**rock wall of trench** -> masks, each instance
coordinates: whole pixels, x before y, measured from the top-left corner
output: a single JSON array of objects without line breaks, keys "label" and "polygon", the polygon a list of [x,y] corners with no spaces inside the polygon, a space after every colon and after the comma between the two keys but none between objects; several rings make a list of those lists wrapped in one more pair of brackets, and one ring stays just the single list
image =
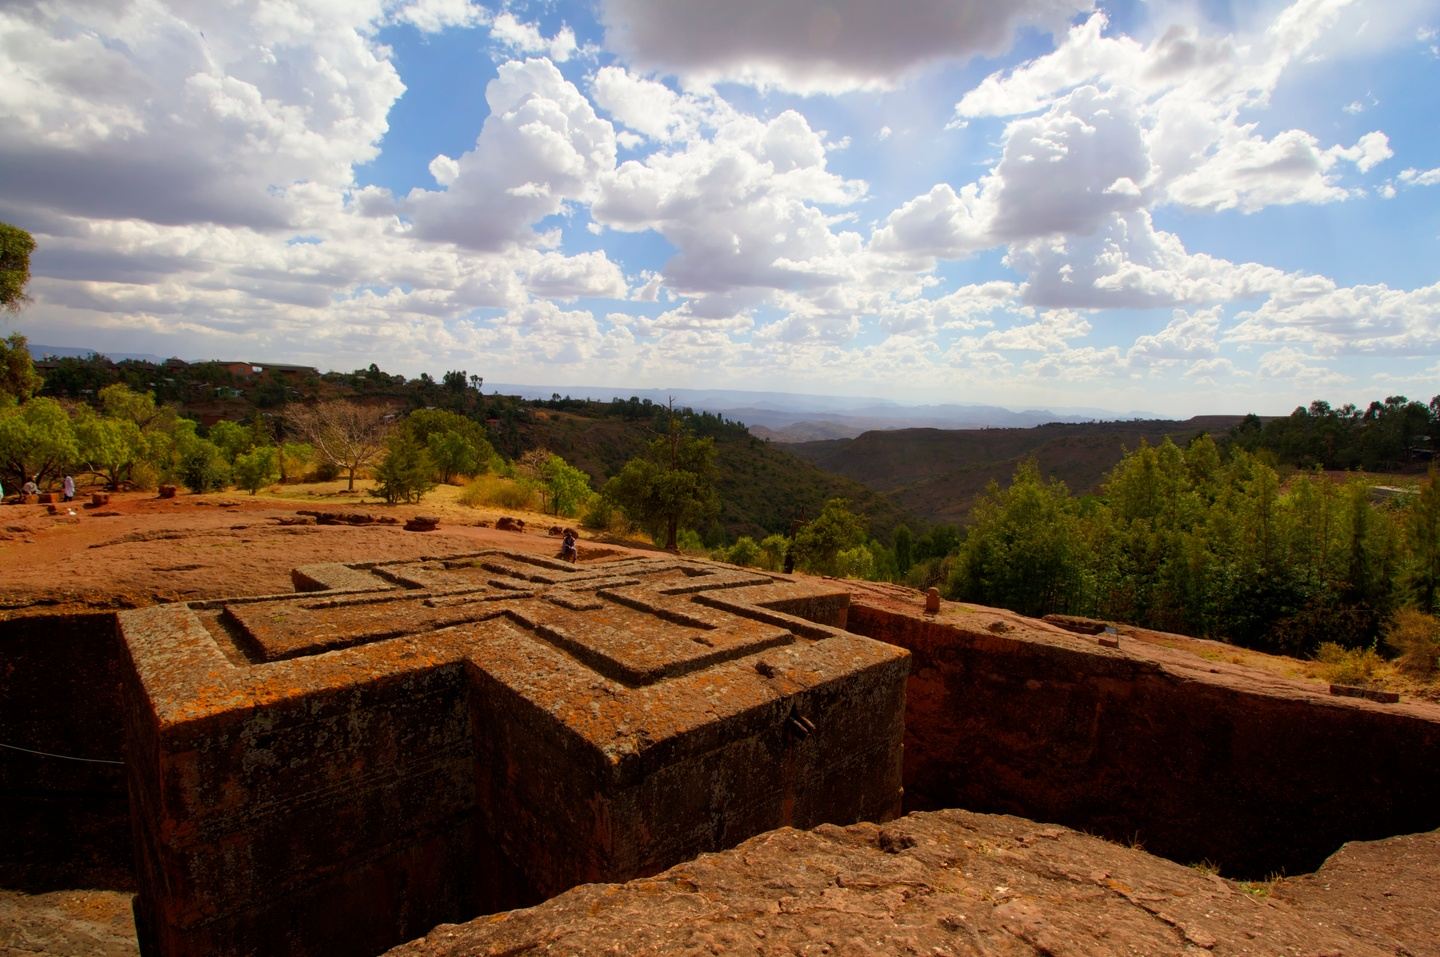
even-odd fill
[{"label": "rock wall of trench", "polygon": [[1429,830],[1440,826],[1440,722],[1421,709],[1336,698],[1280,681],[1262,693],[1215,676],[1199,677],[1077,637],[992,632],[899,614],[860,602],[849,609],[849,630],[903,647],[913,655],[907,694],[904,775],[907,811],[954,808],[1013,814],[1090,831],[1183,863],[1212,862],[1228,875],[1252,877],[1311,871],[1344,843]]},{"label": "rock wall of trench", "polygon": [[10,746],[0,750],[0,873],[0,886],[37,892],[74,887],[99,887],[123,890],[134,889],[128,805],[123,765],[108,762],[122,760],[123,728],[119,675],[120,647],[113,613],[86,615],[29,617],[0,621],[0,743]]}]

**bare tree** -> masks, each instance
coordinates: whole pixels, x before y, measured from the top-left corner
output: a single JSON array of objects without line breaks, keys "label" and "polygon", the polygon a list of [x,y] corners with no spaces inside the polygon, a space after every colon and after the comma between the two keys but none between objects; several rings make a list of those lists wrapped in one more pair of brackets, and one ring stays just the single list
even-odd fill
[{"label": "bare tree", "polygon": [[329,400],[308,406],[291,407],[286,411],[287,420],[314,449],[321,459],[346,472],[348,476],[347,490],[353,491],[355,476],[360,469],[375,462],[384,449],[390,428],[385,407],[338,400]]}]

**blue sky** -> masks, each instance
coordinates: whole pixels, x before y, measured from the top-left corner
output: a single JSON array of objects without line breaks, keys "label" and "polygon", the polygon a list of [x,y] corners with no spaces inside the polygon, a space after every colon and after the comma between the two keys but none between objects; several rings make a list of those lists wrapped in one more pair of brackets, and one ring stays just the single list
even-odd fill
[{"label": "blue sky", "polygon": [[35,342],[117,351],[435,373],[461,368],[495,382],[647,388],[714,387],[1031,407],[1282,413],[1316,398],[1362,403],[1396,393],[1428,401],[1440,383],[1440,0],[1175,0],[907,0],[603,0],[504,4],[451,0],[249,0],[203,5],[155,0],[20,2],[0,11],[0,216],[37,236],[31,306],[8,322]]}]

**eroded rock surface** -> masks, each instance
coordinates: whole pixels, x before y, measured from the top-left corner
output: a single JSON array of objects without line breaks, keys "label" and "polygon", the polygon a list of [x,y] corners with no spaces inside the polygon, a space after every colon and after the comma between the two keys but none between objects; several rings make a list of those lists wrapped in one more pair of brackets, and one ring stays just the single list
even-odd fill
[{"label": "eroded rock surface", "polygon": [[[1437,955],[1433,887],[1440,874],[1440,836],[1430,834],[1348,847],[1313,877],[1272,886],[1236,883],[1067,829],[1005,816],[943,811],[914,814],[886,825],[823,826],[809,832],[784,829],[760,835],[727,852],[705,855],[650,878],[619,885],[584,885],[537,907],[437,928],[426,937],[389,951],[392,957],[450,957],[509,954],[798,954],[1051,955],[1055,957],[1110,957],[1114,955],[1414,955]],[[1421,892],[1392,900],[1365,877],[1371,867],[1404,861],[1397,882]]]}]

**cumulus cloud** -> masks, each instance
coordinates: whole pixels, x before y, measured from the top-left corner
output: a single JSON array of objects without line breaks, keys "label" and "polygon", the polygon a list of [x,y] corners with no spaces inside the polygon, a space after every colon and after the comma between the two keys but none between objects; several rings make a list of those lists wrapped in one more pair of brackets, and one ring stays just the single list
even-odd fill
[{"label": "cumulus cloud", "polygon": [[1067,350],[1070,341],[1088,336],[1092,329],[1090,322],[1078,313],[1067,309],[1043,311],[1034,322],[1013,325],[1009,328],[988,333],[977,339],[961,340],[966,348],[1004,352],[1019,351],[1042,352],[1058,352]]},{"label": "cumulus cloud", "polygon": [[928,193],[912,199],[890,214],[884,224],[872,234],[871,249],[882,254],[893,254],[913,268],[931,268],[935,259],[958,259],[995,244],[988,232],[991,212],[988,204],[981,204],[978,184],[968,184],[958,194],[948,182],[933,187]]},{"label": "cumulus cloud", "polygon": [[1238,313],[1236,326],[1225,336],[1230,341],[1252,343],[1302,343],[1310,345],[1316,355],[1335,356],[1370,354],[1402,356],[1435,354],[1440,347],[1440,283],[1406,292],[1379,285],[1340,287],[1328,279],[1317,278],[1304,289],[1272,297],[1257,309]]},{"label": "cumulus cloud", "polygon": [[999,240],[1020,239],[1060,232],[1089,234],[1112,213],[1139,208],[1144,201],[1140,185],[1149,180],[1150,166],[1131,99],[1120,91],[1104,92],[1086,85],[1059,101],[1044,116],[1016,121],[1006,131],[1004,153],[986,189],[995,196],[991,233]]},{"label": "cumulus cloud", "polygon": [[655,151],[644,159],[627,161],[603,179],[591,212],[596,221],[610,228],[627,231],[656,230],[679,250],[663,269],[666,280],[674,289],[689,295],[730,294],[747,289],[775,290],[809,288],[831,284],[850,271],[849,259],[860,247],[858,235],[834,233],[822,205],[847,205],[863,195],[865,184],[840,178],[826,168],[826,152],[820,136],[798,112],[786,111],[768,122],[737,114],[729,115],[710,138],[691,139],[680,149]]},{"label": "cumulus cloud", "polygon": [[1182,205],[1220,210],[1235,208],[1248,213],[1270,206],[1297,203],[1322,203],[1350,198],[1358,193],[1338,185],[1332,171],[1339,159],[1349,160],[1363,173],[1393,155],[1384,133],[1367,133],[1353,147],[1323,149],[1312,135],[1293,129],[1267,140],[1253,134],[1253,126],[1235,128],[1231,137],[1217,147],[1202,165],[1175,180],[1169,186],[1169,198]]},{"label": "cumulus cloud", "polygon": [[620,66],[604,66],[597,72],[591,86],[592,95],[597,105],[612,116],[615,121],[649,139],[664,142],[684,140],[700,135],[702,127],[712,127],[722,120],[728,109],[723,102],[691,94],[678,94],[660,81],[637,76]]},{"label": "cumulus cloud", "polygon": [[552,253],[543,254],[524,274],[528,290],[534,295],[543,298],[571,300],[581,297],[604,297],[621,299],[626,297],[626,284],[620,268],[602,251],[595,251],[568,257]]},{"label": "cumulus cloud", "polygon": [[1237,264],[1203,254],[1190,254],[1176,235],[1155,228],[1148,210],[1113,214],[1088,236],[1057,235],[1011,244],[1005,263],[1028,277],[1023,289],[1024,301],[1043,307],[1104,308],[1147,308],[1185,304],[1207,304],[1270,294],[1290,279],[1282,271],[1257,264]]},{"label": "cumulus cloud", "polygon": [[520,21],[511,13],[507,11],[499,13],[490,24],[491,36],[515,53],[523,55],[542,55],[555,62],[565,62],[577,51],[576,35],[569,26],[562,26],[552,38],[545,38],[537,25]]},{"label": "cumulus cloud", "polygon": [[1267,352],[1257,361],[1257,376],[1263,380],[1285,380],[1293,386],[1315,389],[1333,389],[1344,385],[1351,381],[1350,377],[1332,370],[1321,364],[1312,356],[1302,350],[1291,347],[1284,347]]},{"label": "cumulus cloud", "polygon": [[1210,365],[1201,366],[1200,362],[1211,362],[1218,357],[1219,347],[1217,334],[1221,323],[1222,310],[1219,306],[1192,312],[1175,309],[1167,326],[1157,334],[1140,336],[1129,349],[1125,358],[1132,368],[1169,367],[1181,362],[1194,362],[1187,375],[1194,374],[1196,369],[1215,371],[1217,367]]},{"label": "cumulus cloud", "polygon": [[[1111,96],[1122,93],[1130,107],[1112,123],[1111,138],[1127,126],[1132,142],[1121,156],[1133,166],[1137,145],[1149,178],[1136,178],[1115,165],[1117,172],[1151,193],[1146,202],[1168,201],[1195,208],[1257,210],[1270,205],[1334,202],[1357,194],[1339,183],[1337,162],[1347,160],[1363,173],[1393,155],[1384,132],[1369,132],[1350,147],[1323,146],[1313,134],[1288,129],[1269,137],[1257,134],[1258,124],[1240,121],[1242,111],[1264,107],[1284,72],[1335,25],[1350,0],[1296,0],[1258,36],[1206,35],[1195,25],[1174,24],[1147,45],[1128,37],[1106,37],[1107,18],[1100,12],[1071,29],[1054,51],[1004,73],[991,74],[957,103],[956,118],[1021,115],[1045,109],[1051,125],[1066,111],[1066,99],[1089,87]],[[1035,120],[1013,120],[1006,137],[1014,141],[1023,125]]]},{"label": "cumulus cloud", "polygon": [[7,63],[0,89],[0,192],[31,205],[85,217],[143,219],[163,224],[218,223],[277,230],[291,222],[287,193],[297,182],[342,187],[351,183],[353,165],[371,160],[387,127],[386,113],[405,87],[372,36],[378,9],[348,4],[296,7],[285,16],[262,16],[259,0],[229,5],[122,2],[99,4],[63,0],[54,4],[12,6],[0,15],[0,41]]},{"label": "cumulus cloud", "polygon": [[888,87],[914,68],[937,60],[1003,53],[1022,27],[1034,27],[1048,32],[1063,29],[1074,14],[1091,9],[1094,0],[1015,0],[1003,4],[966,0],[908,0],[903,5],[875,0],[850,0],[819,4],[805,0],[732,0],[723,4],[705,0],[669,0],[663,4],[639,0],[603,0],[601,7],[607,42],[643,69],[669,73],[701,85],[726,80],[809,93]]},{"label": "cumulus cloud", "polygon": [[467,27],[488,23],[490,18],[487,10],[473,0],[408,0],[393,10],[391,16],[394,21],[408,24],[426,33],[436,33],[451,27]]},{"label": "cumulus cloud", "polygon": [[504,63],[485,91],[490,111],[473,148],[457,159],[440,156],[430,166],[442,190],[412,189],[402,204],[413,220],[417,238],[452,242],[471,249],[496,250],[509,244],[535,242],[532,226],[541,219],[560,212],[567,200],[590,200],[600,177],[613,169],[616,157],[615,131],[548,59]]},{"label": "cumulus cloud", "polygon": [[1423,186],[1440,185],[1440,167],[1423,171],[1413,168],[1407,168],[1399,174],[1399,181],[1408,186]]}]

